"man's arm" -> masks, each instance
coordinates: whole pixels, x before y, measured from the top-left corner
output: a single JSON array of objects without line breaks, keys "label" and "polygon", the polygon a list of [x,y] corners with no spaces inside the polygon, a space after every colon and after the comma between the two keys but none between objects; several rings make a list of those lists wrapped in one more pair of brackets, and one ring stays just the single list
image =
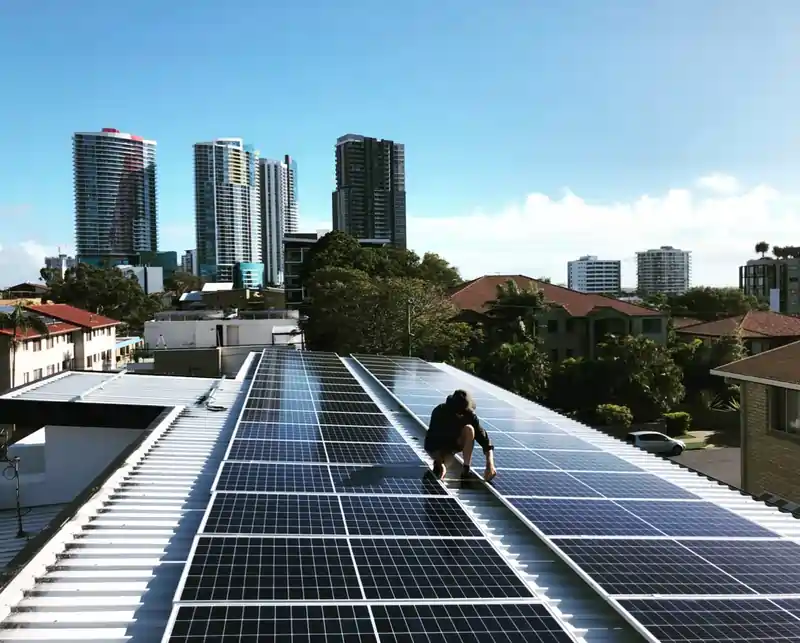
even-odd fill
[{"label": "man's arm", "polygon": [[478,416],[473,413],[472,423],[475,433],[475,440],[481,447],[488,460],[488,457],[493,454],[494,447],[489,436],[484,427],[481,426]]}]

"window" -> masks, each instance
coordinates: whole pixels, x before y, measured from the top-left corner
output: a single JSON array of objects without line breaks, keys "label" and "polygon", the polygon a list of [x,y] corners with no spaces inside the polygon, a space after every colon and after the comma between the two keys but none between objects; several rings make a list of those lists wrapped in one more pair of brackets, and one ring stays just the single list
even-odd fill
[{"label": "window", "polygon": [[28,384],[30,381],[30,373],[27,372],[23,374],[23,382],[24,384]]},{"label": "window", "polygon": [[642,324],[642,329],[644,333],[658,333],[662,332],[662,320],[659,318],[644,318]]},{"label": "window", "polygon": [[576,320],[572,318],[566,320],[566,331],[567,333],[571,333],[575,332],[576,328]]},{"label": "window", "polygon": [[769,403],[770,419],[770,430],[792,434],[796,434],[800,433],[800,392],[776,387],[770,387],[770,399]]},{"label": "window", "polygon": [[559,350],[557,349],[551,349],[550,353],[550,357],[553,362],[557,362],[559,359]]},{"label": "window", "polygon": [[37,380],[42,378],[43,376],[43,371],[41,368],[37,369],[36,369],[32,372],[33,380]]},{"label": "window", "polygon": [[547,325],[547,332],[550,333],[557,333],[559,329],[559,327],[558,320],[548,320]]}]

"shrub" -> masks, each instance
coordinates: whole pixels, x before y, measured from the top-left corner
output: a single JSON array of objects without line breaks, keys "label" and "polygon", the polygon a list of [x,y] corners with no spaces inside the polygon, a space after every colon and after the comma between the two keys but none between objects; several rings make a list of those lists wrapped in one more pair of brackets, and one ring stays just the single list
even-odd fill
[{"label": "shrub", "polygon": [[667,436],[676,437],[688,433],[691,428],[692,422],[692,417],[689,413],[683,412],[674,412],[664,414],[663,416],[665,423]]},{"label": "shrub", "polygon": [[629,429],[633,420],[633,416],[631,411],[627,406],[623,406],[611,404],[601,404],[596,407],[595,414],[600,424],[607,426],[615,426]]}]

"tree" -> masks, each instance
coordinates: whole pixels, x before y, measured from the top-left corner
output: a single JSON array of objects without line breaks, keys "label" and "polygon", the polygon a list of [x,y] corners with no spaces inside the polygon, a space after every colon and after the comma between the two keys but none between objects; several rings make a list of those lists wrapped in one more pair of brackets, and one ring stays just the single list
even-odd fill
[{"label": "tree", "polygon": [[548,380],[550,375],[551,363],[541,349],[538,341],[530,342],[504,343],[489,353],[480,371],[480,375],[493,383],[530,400],[540,400],[546,392]]},{"label": "tree", "polygon": [[428,252],[423,257],[417,268],[417,277],[427,282],[435,284],[443,289],[448,290],[461,285],[463,281],[459,273],[458,269],[450,265],[447,261],[437,254]]},{"label": "tree", "polygon": [[49,291],[44,299],[57,303],[63,303],[123,322],[134,332],[141,332],[145,321],[149,320],[162,307],[160,295],[147,295],[133,276],[128,276],[116,268],[99,268],[84,264],[80,264],[67,270],[63,278],[59,275],[54,276],[42,274]]},{"label": "tree", "polygon": [[336,230],[323,235],[306,253],[301,275],[302,281],[307,282],[317,270],[332,268],[357,269],[369,274],[372,272],[370,262],[372,255],[361,246],[356,238],[344,232]]},{"label": "tree", "polygon": [[486,313],[486,320],[487,336],[490,342],[498,345],[504,343],[531,342],[538,336],[539,317],[548,307],[544,299],[543,293],[533,285],[527,288],[521,288],[511,279],[505,284],[498,286],[496,299],[489,303]]},{"label": "tree", "polygon": [[199,276],[189,273],[180,271],[176,271],[170,276],[164,280],[164,286],[165,292],[169,293],[173,298],[177,298],[186,293],[196,291],[202,289],[202,281]]},{"label": "tree", "polygon": [[763,259],[765,256],[766,252],[768,252],[770,247],[768,243],[764,241],[760,241],[755,244],[755,252],[760,253]]},{"label": "tree", "polygon": [[49,329],[41,317],[26,310],[23,303],[17,302],[10,312],[0,312],[0,330],[10,331],[11,357],[11,388],[15,388],[16,366],[16,353],[21,342],[29,335],[49,336]]},{"label": "tree", "polygon": [[757,298],[746,294],[738,288],[726,288],[698,287],[687,290],[684,294],[666,296],[663,300],[651,299],[647,300],[648,305],[667,311],[673,315],[691,317],[704,321],[710,321],[743,315],[752,310],[761,310],[769,308],[766,304],[759,302]]}]

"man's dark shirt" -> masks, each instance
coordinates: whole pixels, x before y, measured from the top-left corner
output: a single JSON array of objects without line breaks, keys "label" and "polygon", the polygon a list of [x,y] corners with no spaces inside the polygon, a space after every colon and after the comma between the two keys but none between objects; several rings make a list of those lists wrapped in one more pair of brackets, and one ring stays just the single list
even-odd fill
[{"label": "man's dark shirt", "polygon": [[494,448],[485,429],[481,426],[477,415],[471,411],[459,414],[454,411],[449,405],[442,403],[435,408],[432,412],[425,441],[425,449],[430,452],[444,451],[454,453],[461,450],[458,443],[462,429],[467,425],[471,425],[475,432],[475,440],[486,453]]}]

